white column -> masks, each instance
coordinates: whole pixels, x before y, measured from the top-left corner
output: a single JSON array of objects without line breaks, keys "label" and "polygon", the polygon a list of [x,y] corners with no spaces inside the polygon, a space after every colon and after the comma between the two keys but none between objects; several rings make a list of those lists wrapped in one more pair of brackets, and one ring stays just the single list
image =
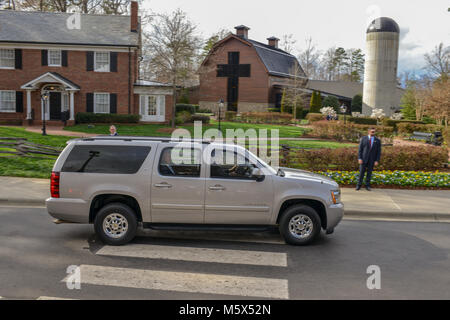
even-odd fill
[{"label": "white column", "polygon": [[27,115],[26,119],[31,119],[31,90],[27,90]]},{"label": "white column", "polygon": [[70,110],[70,116],[69,120],[75,120],[74,117],[74,91],[70,91],[70,102],[69,106]]}]

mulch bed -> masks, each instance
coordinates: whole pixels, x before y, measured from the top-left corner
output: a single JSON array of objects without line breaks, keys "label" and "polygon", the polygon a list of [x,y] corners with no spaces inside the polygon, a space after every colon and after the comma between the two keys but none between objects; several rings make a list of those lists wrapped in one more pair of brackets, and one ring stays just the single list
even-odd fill
[{"label": "mulch bed", "polygon": [[[414,190],[450,190],[450,188],[444,187],[425,187],[409,186],[389,185],[372,185],[371,188],[374,189],[395,189]],[[341,188],[356,188],[356,185],[340,185]],[[360,188],[363,190],[364,186]]]}]

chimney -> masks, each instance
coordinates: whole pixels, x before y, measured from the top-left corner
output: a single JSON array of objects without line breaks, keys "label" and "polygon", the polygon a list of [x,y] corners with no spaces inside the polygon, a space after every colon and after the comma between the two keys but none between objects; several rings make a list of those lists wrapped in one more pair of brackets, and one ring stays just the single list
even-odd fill
[{"label": "chimney", "polygon": [[275,48],[278,48],[278,43],[280,39],[277,38],[273,36],[269,38],[267,38],[268,42],[268,45]]},{"label": "chimney", "polygon": [[138,32],[138,2],[136,1],[131,1],[131,23],[131,32]]},{"label": "chimney", "polygon": [[250,30],[251,29],[244,25],[240,25],[235,27],[236,31],[236,35],[242,38],[247,39],[248,39],[248,30]]}]

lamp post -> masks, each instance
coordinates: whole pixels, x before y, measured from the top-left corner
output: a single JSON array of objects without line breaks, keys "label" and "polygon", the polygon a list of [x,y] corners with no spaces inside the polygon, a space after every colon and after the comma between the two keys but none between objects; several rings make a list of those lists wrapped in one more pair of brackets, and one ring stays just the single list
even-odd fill
[{"label": "lamp post", "polygon": [[46,132],[46,106],[49,95],[47,91],[44,91],[41,95],[41,99],[43,103],[43,121],[42,134],[43,136],[47,135]]},{"label": "lamp post", "polygon": [[346,124],[346,120],[347,108],[345,104],[342,104],[340,108],[341,111],[344,115],[344,125]]},{"label": "lamp post", "polygon": [[219,113],[218,117],[219,123],[219,132],[221,132],[221,111],[224,106],[224,100],[222,99],[220,99],[219,104]]}]

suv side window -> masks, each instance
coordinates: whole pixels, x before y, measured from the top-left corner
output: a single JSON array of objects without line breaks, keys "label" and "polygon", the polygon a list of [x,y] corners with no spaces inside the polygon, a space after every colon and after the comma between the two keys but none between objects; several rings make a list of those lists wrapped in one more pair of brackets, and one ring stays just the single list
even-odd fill
[{"label": "suv side window", "polygon": [[211,158],[210,174],[211,178],[230,179],[236,179],[255,180],[256,178],[251,177],[252,170],[258,166],[250,162],[248,158],[234,151],[228,150],[216,149],[212,151]]},{"label": "suv side window", "polygon": [[201,163],[201,150],[192,148],[169,147],[162,150],[160,158],[158,167],[160,175],[167,176],[190,177],[200,177]]},{"label": "suv side window", "polygon": [[106,146],[76,145],[71,151],[61,170],[63,172],[75,172],[113,174],[134,174],[139,170],[150,151],[151,147],[141,146]]}]

